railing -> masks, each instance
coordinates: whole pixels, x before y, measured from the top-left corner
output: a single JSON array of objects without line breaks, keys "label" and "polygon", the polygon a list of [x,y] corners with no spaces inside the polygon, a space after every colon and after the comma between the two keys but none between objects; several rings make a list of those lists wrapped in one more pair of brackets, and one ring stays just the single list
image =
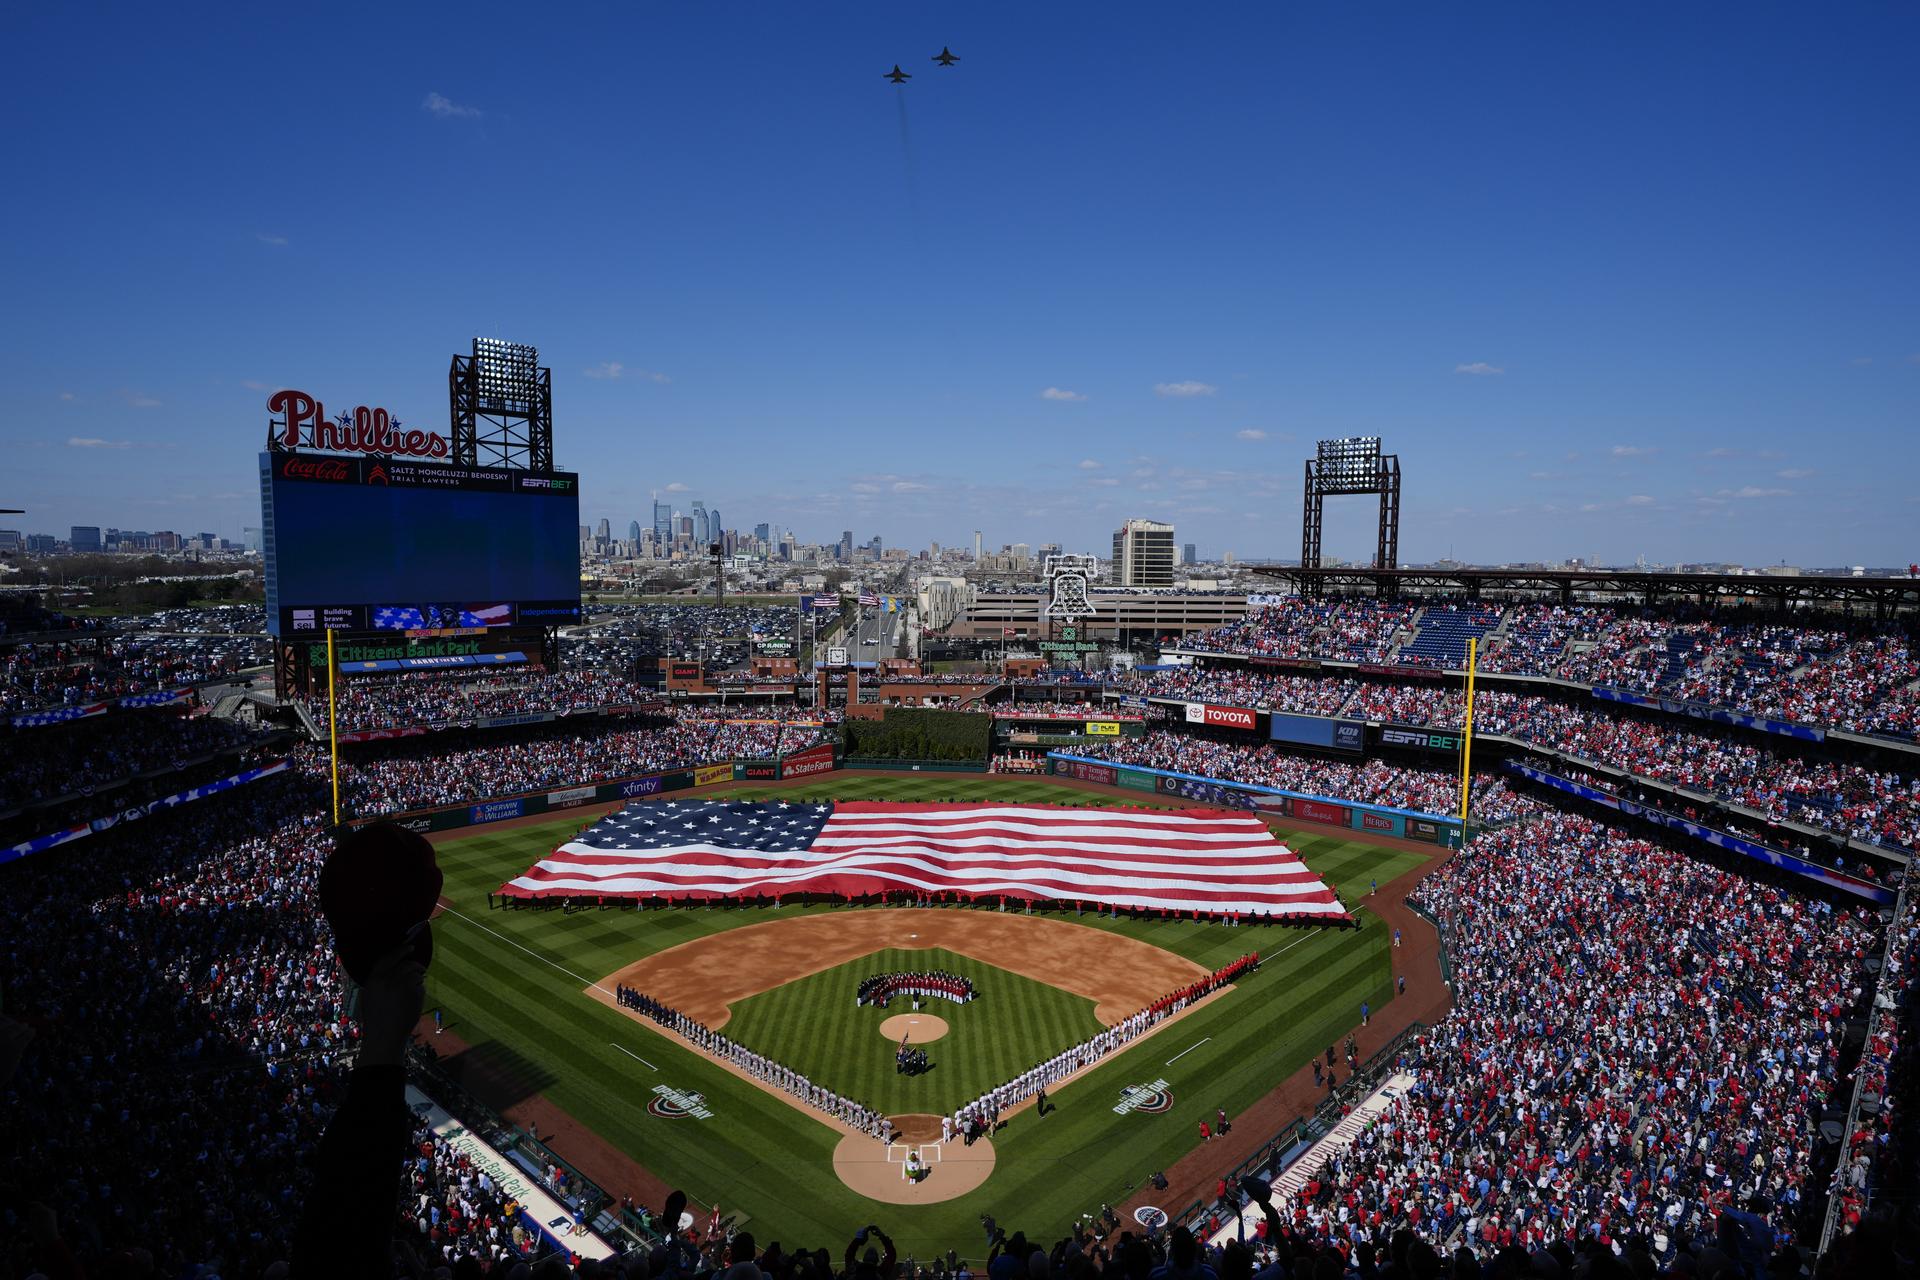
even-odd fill
[{"label": "railing", "polygon": [[1870,1062],[1870,1050],[1876,1017],[1882,1010],[1882,999],[1892,1008],[1889,988],[1896,969],[1895,952],[1905,926],[1909,902],[1907,887],[1903,884],[1895,903],[1888,928],[1878,979],[1868,1009],[1866,1039],[1854,1072],[1854,1085],[1841,1138],[1818,1248],[1822,1257],[1831,1246],[1838,1231],[1842,1202],[1840,1192],[1852,1154],[1852,1143],[1860,1121],[1860,1109]]},{"label": "railing", "polygon": [[1452,939],[1450,927],[1430,910],[1410,897],[1406,901],[1406,906],[1433,926],[1439,939],[1439,964],[1443,980],[1451,993],[1455,988],[1450,952]]},{"label": "railing", "polygon": [[546,1144],[512,1124],[444,1072],[430,1046],[418,1042],[409,1048],[406,1063],[408,1079],[508,1158],[517,1153],[544,1168],[550,1164],[566,1172],[571,1190],[560,1198],[578,1204],[586,1221],[592,1222],[603,1210],[622,1228],[641,1241],[657,1239],[637,1217],[620,1208],[604,1190]]},{"label": "railing", "polygon": [[[1416,1021],[1401,1031],[1357,1068],[1344,1084],[1337,1086],[1311,1115],[1293,1121],[1264,1143],[1256,1154],[1245,1159],[1225,1175],[1231,1189],[1238,1180],[1270,1165],[1297,1146],[1310,1145],[1332,1131],[1346,1111],[1372,1093],[1401,1061],[1408,1046],[1427,1032],[1426,1024]],[[1192,1227],[1210,1213],[1217,1202],[1196,1201],[1170,1218],[1170,1224]],[[1304,1146],[1294,1158],[1305,1157]]]}]

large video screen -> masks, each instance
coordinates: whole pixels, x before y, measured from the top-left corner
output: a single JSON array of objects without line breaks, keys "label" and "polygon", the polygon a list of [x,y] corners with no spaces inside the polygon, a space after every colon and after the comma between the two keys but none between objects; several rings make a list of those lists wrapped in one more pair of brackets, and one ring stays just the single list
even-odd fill
[{"label": "large video screen", "polygon": [[276,636],[328,631],[439,630],[564,623],[579,620],[579,486],[576,474],[433,464],[378,458],[271,452],[260,454],[268,625]]},{"label": "large video screen", "polygon": [[1274,740],[1345,751],[1362,751],[1365,741],[1365,722],[1341,720],[1315,716],[1276,713],[1269,716],[1270,737]]}]

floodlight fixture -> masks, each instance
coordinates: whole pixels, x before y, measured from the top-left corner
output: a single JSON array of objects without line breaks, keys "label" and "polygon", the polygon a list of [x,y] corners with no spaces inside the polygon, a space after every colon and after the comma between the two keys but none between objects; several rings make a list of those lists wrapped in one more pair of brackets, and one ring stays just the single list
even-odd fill
[{"label": "floodlight fixture", "polygon": [[454,355],[449,376],[454,461],[471,465],[494,465],[527,470],[552,470],[551,370],[540,367],[537,347],[498,339],[474,337],[471,356]]},{"label": "floodlight fixture", "polygon": [[1380,497],[1379,533],[1374,567],[1389,570],[1397,567],[1398,529],[1401,472],[1397,455],[1382,454],[1380,437],[1345,437],[1318,441],[1315,457],[1305,463],[1301,565],[1307,568],[1321,567],[1324,497],[1376,494]]}]

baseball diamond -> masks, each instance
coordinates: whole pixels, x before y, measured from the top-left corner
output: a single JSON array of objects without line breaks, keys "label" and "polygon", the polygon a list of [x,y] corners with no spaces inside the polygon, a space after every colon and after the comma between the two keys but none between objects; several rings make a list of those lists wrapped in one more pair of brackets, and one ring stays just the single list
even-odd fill
[{"label": "baseball diamond", "polygon": [[[699,1200],[751,1206],[755,1231],[802,1238],[812,1222],[869,1217],[860,1204],[885,1201],[900,1247],[936,1251],[976,1230],[981,1212],[1068,1221],[1104,1201],[1118,1203],[1150,1170],[1170,1166],[1195,1143],[1195,1125],[1222,1107],[1237,1114],[1347,1031],[1362,1000],[1379,1011],[1393,999],[1391,933],[1371,911],[1355,911],[1356,927],[1227,925],[1069,910],[792,906],[490,910],[488,892],[578,830],[579,817],[441,838],[438,856],[447,878],[430,999],[444,1004],[465,1048],[445,1061],[456,1077],[484,1083],[502,1057],[521,1062],[520,1086],[501,1100],[508,1109],[554,1109]],[[992,1085],[1255,951],[1260,965],[1048,1089],[1044,1116],[1029,1097],[1001,1112],[999,1129],[969,1146],[957,1132],[941,1143],[941,1116]],[[884,1146],[621,1007],[613,993],[625,987],[678,1009],[759,1056],[890,1116],[901,1153],[925,1148],[920,1180],[906,1180]],[[726,800],[1111,802],[1112,793],[1028,778],[843,776],[797,784],[719,789]],[[979,999],[938,1005],[948,1034],[924,1043],[932,1068],[919,1076],[899,1073],[880,1022],[901,1010],[856,1005],[858,984],[877,972],[946,971],[973,979]],[[1412,851],[1287,830],[1282,840],[1328,885],[1392,881],[1425,860]],[[661,1084],[680,1097],[696,1095],[711,1118],[668,1121],[652,1103]],[[1146,1095],[1123,1113],[1114,1106],[1130,1090]]]}]

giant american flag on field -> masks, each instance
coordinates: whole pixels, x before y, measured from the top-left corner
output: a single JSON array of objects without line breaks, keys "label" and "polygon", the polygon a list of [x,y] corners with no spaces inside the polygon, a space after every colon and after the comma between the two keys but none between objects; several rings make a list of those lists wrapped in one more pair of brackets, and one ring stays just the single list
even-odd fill
[{"label": "giant american flag on field", "polygon": [[896,892],[980,896],[1212,913],[1345,916],[1333,893],[1256,816],[1209,809],[1171,810],[1033,805],[852,803],[830,804],[700,802],[637,802],[597,823],[500,888],[507,897],[596,896],[701,900],[805,893],[853,897]]}]

